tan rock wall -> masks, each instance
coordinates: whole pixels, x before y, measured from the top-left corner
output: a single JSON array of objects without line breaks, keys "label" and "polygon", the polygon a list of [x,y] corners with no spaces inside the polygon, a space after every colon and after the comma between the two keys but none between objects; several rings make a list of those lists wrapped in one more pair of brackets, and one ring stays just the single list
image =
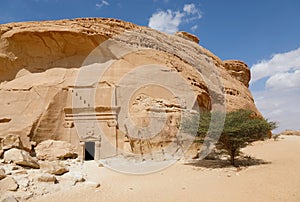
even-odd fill
[{"label": "tan rock wall", "polygon": [[[200,108],[210,110],[215,101],[211,97],[218,97],[217,88],[219,84],[213,81],[219,80],[224,89],[226,104],[226,110],[233,110],[241,108],[251,109],[259,114],[249,90],[250,71],[246,64],[239,61],[223,61],[208,50],[195,43],[195,37],[190,41],[178,36],[164,34],[146,27],[141,27],[134,24],[113,19],[90,18],[85,19],[15,23],[0,25],[0,105],[4,107],[0,108],[0,120],[10,119],[10,122],[0,122],[0,138],[12,134],[19,135],[25,148],[31,148],[32,141],[38,142],[48,139],[65,140],[79,144],[78,140],[74,140],[65,132],[64,121],[64,108],[72,106],[72,97],[69,91],[76,85],[75,81],[83,63],[87,65],[111,61],[111,68],[105,72],[100,82],[115,84],[125,75],[138,66],[150,64],[162,65],[177,73],[189,84],[195,93]],[[86,61],[86,57],[100,44],[104,44],[112,38],[123,46],[103,46],[98,52],[102,57]],[[104,98],[100,96],[97,104],[107,105],[107,101],[112,97]],[[217,71],[218,78],[204,78],[211,75],[212,71]],[[122,55],[127,49],[132,50],[128,54]],[[135,47],[143,47],[143,49],[135,49]],[[99,100],[105,101],[100,104]],[[207,79],[211,81],[209,85]]]}]

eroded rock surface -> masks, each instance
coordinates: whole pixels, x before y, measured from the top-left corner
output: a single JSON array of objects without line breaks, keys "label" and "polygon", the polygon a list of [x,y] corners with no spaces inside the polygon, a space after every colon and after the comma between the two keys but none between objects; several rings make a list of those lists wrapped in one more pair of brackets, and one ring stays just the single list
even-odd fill
[{"label": "eroded rock surface", "polygon": [[40,164],[40,168],[50,174],[58,175],[62,175],[70,171],[68,169],[63,163],[64,162],[56,161],[41,161]]},{"label": "eroded rock surface", "polygon": [[4,161],[7,162],[12,162],[18,165],[25,166],[38,169],[39,168],[39,164],[30,156],[28,152],[14,148],[9,150],[4,153]]},{"label": "eroded rock surface", "polygon": [[44,173],[40,174],[36,176],[36,180],[39,182],[55,183],[59,183],[58,182],[55,176],[47,173]]},{"label": "eroded rock surface", "polygon": [[19,136],[18,135],[10,134],[9,134],[0,141],[0,144],[2,148],[2,150],[7,150],[13,148],[23,149],[22,148],[22,143]]},{"label": "eroded rock surface", "polygon": [[5,170],[2,168],[0,168],[0,180],[4,179],[6,177]]},{"label": "eroded rock surface", "polygon": [[200,41],[200,39],[196,36],[190,33],[182,31],[178,32],[176,32],[175,35],[178,36],[179,36],[186,39],[194,42],[198,44]]},{"label": "eroded rock surface", "polygon": [[300,136],[300,131],[298,130],[287,130],[283,131],[279,134],[282,135],[291,135]]},{"label": "eroded rock surface", "polygon": [[250,74],[250,70],[248,66],[244,62],[236,60],[225,60],[224,62],[224,66],[230,75],[237,79],[238,81],[242,82],[245,86],[249,87],[249,83],[251,78]]},{"label": "eroded rock surface", "polygon": [[[63,161],[38,161],[41,165],[41,169],[33,169],[29,167],[23,167],[5,163],[4,164],[0,163],[0,201],[9,201],[13,198],[17,201],[26,201],[32,198],[39,197],[48,194],[69,189],[75,186],[83,186],[96,189],[100,187],[100,183],[98,181],[94,181],[92,175],[95,173],[89,173],[90,177],[89,181],[84,180],[87,175],[87,171],[85,170],[87,166],[77,160],[71,159]],[[97,167],[96,162],[89,162],[91,163],[95,163],[94,167]],[[71,171],[65,174],[65,173],[66,170]]]},{"label": "eroded rock surface", "polygon": [[1,180],[0,183],[0,193],[2,193],[2,194],[6,192],[4,191],[17,191],[18,187],[18,185],[14,179],[12,178],[14,177],[8,176],[7,177]]},{"label": "eroded rock surface", "polygon": [[[111,64],[111,71],[107,71],[100,82],[105,83],[110,86],[117,86],[119,80],[136,67],[151,64],[159,65],[169,68],[169,72],[176,72],[189,85],[196,95],[198,103],[200,109],[211,110],[215,102],[221,103],[225,102],[226,110],[232,110],[243,108],[252,110],[259,114],[249,90],[250,71],[245,63],[238,61],[223,61],[208,50],[198,45],[199,40],[196,36],[183,32],[176,34],[181,36],[164,34],[146,27],[142,27],[126,22],[114,19],[93,18],[81,19],[34,22],[25,22],[0,25],[0,103],[2,107],[0,111],[0,140],[2,141],[9,135],[20,138],[22,145],[18,145],[18,138],[9,147],[22,147],[30,151],[34,145],[49,139],[69,141],[68,132],[75,126],[70,122],[66,122],[64,109],[72,107],[72,95],[78,74],[90,65],[96,65]],[[82,107],[88,107],[92,104],[83,97],[77,95]],[[97,53],[99,57],[91,57],[91,52],[100,45]],[[96,75],[98,70],[95,66],[90,73]],[[85,86],[92,86],[96,84],[87,81]],[[75,145],[79,148],[79,141],[72,140]],[[105,100],[99,104],[107,103],[108,98],[100,97]],[[109,127],[115,126],[115,122],[109,122]],[[163,71],[167,77],[167,71]],[[217,75],[210,78],[209,75]],[[224,90],[222,93],[218,88]],[[89,60],[85,59],[89,56]]]},{"label": "eroded rock surface", "polygon": [[43,160],[62,160],[70,158],[75,158],[78,156],[75,149],[75,146],[69,143],[62,141],[46,140],[37,145],[35,149],[36,155],[38,159]]}]

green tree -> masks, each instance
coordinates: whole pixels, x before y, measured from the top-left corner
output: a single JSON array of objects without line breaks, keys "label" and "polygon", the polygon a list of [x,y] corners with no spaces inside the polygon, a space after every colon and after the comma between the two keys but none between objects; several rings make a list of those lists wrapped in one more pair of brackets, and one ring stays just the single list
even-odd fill
[{"label": "green tree", "polygon": [[[235,159],[240,153],[240,149],[255,141],[262,140],[268,137],[271,130],[275,129],[278,125],[274,122],[271,122],[264,118],[260,116],[255,115],[252,111],[242,109],[226,113],[218,112],[213,112],[201,113],[199,118],[195,119],[194,117],[184,122],[183,126],[184,132],[194,133],[199,140],[203,142],[205,137],[209,134],[209,136],[219,138],[216,144],[217,149],[222,149],[226,151],[230,157],[231,164],[235,166]],[[200,123],[195,123],[195,120]]]}]

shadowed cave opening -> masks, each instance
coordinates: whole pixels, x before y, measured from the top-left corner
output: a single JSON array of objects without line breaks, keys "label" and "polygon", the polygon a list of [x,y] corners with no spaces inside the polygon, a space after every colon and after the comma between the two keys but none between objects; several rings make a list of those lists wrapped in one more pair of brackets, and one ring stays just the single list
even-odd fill
[{"label": "shadowed cave opening", "polygon": [[84,159],[85,161],[94,160],[95,152],[95,142],[85,142],[85,154]]}]

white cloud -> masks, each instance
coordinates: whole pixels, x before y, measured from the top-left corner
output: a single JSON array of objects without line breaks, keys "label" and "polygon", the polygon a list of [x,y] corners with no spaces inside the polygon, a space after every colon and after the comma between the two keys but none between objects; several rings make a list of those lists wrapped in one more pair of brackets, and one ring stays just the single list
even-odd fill
[{"label": "white cloud", "polygon": [[178,28],[182,20],[183,14],[178,11],[175,12],[169,9],[170,10],[164,11],[159,11],[153,14],[149,20],[149,22],[148,26],[154,29],[156,29],[163,32],[169,33],[173,33],[179,30],[178,29]]},{"label": "white cloud", "polygon": [[197,30],[198,29],[198,25],[195,25],[191,27],[191,29],[193,32]]},{"label": "white cloud", "polygon": [[264,60],[252,66],[251,71],[252,78],[251,81],[251,85],[257,81],[261,79],[266,78],[267,80],[265,84],[267,89],[271,89],[272,88],[276,89],[289,88],[300,87],[300,46],[298,49],[294,50],[284,53],[275,54],[270,60]]},{"label": "white cloud", "polygon": [[[263,87],[261,86],[261,90],[253,92],[254,99],[258,108],[262,113],[266,117],[279,122],[279,128],[277,132],[287,129],[292,129],[299,130],[300,128],[299,122],[300,114],[300,46],[298,49],[283,53],[275,54],[270,60],[264,60],[261,62],[252,66],[251,70],[252,78],[251,86],[255,86],[257,81],[261,79],[266,79]],[[259,81],[257,85],[261,85]]]},{"label": "white cloud", "polygon": [[292,89],[272,90],[266,90],[257,92],[253,92],[254,99],[257,106],[261,113],[267,118],[272,121],[278,122],[279,128],[274,131],[276,133],[280,132],[286,129],[300,130],[299,122],[300,112],[299,102],[300,98],[300,88],[296,89]]},{"label": "white cloud", "polygon": [[277,73],[288,72],[288,71],[300,69],[300,46],[298,49],[290,51],[290,52],[276,54],[269,60],[264,60],[252,66],[251,70],[252,76],[251,82],[254,82],[261,79],[265,77],[268,77],[276,74]]},{"label": "white cloud", "polygon": [[279,90],[281,89],[288,88],[299,88],[300,90],[300,70],[295,70],[297,71],[289,72],[278,73],[270,77],[266,82],[266,88],[271,88]]},{"label": "white cloud", "polygon": [[104,6],[109,6],[109,2],[105,0],[101,0],[100,2],[96,3],[96,7],[100,9],[101,8]]},{"label": "white cloud", "polygon": [[[195,5],[196,4],[185,4],[182,11],[174,11],[170,9],[163,11],[161,10],[154,13],[152,15],[149,20],[148,26],[154,29],[171,34],[177,31],[178,31],[179,27],[182,23],[188,23],[199,19],[202,17],[201,12]],[[191,28],[195,29],[198,27],[194,26]]]},{"label": "white cloud", "polygon": [[198,10],[195,5],[196,4],[185,4],[183,8],[183,11],[187,13],[188,15],[195,14],[199,11]]},{"label": "white cloud", "polygon": [[186,22],[190,22],[202,18],[202,12],[194,5],[196,4],[185,4],[183,8],[183,10],[188,17],[184,20],[186,20]]}]

